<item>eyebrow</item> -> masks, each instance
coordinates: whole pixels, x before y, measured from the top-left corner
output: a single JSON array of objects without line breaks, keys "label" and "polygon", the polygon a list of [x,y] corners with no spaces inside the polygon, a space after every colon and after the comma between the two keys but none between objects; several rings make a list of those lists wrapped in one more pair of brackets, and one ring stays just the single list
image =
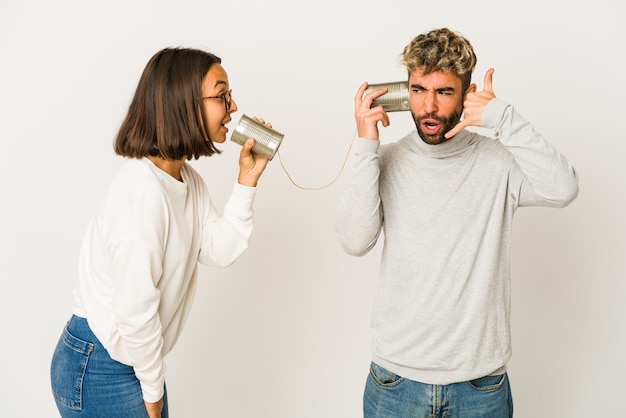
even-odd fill
[{"label": "eyebrow", "polygon": [[[434,89],[435,92],[443,92],[454,91],[456,90],[452,87],[442,87]],[[428,90],[425,87],[420,84],[412,84],[410,87],[411,89]]]},{"label": "eyebrow", "polygon": [[227,85],[226,81],[222,80],[217,80],[214,86],[215,87],[217,87],[221,85],[227,86]]}]

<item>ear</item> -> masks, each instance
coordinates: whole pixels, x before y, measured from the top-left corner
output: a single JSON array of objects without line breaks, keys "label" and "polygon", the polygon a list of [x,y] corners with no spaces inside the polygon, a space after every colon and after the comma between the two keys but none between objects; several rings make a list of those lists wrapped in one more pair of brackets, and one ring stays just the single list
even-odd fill
[{"label": "ear", "polygon": [[469,93],[475,93],[477,88],[477,85],[474,83],[473,83],[469,85],[468,88],[465,93],[464,98],[465,99]]}]

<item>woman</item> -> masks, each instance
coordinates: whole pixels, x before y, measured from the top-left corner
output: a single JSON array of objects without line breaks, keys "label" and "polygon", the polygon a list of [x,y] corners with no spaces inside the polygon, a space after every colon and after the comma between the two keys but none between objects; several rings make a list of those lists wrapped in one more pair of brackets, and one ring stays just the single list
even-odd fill
[{"label": "woman", "polygon": [[198,262],[216,266],[227,266],[236,260],[247,247],[252,228],[253,204],[257,182],[268,162],[267,158],[250,152],[255,140],[249,138],[240,151],[238,180],[221,215],[213,205],[204,181],[186,161],[221,152],[214,145],[225,141],[231,116],[237,109],[221,59],[209,53],[195,49],[167,48],[156,53],[147,64],[114,144],[115,152],[126,159],[104,191],[82,243],[79,265],[79,283],[73,294],[73,314],[63,331],[53,356],[51,367],[52,391],[62,417],[168,417],[164,356],[173,348],[183,329],[194,297]]}]

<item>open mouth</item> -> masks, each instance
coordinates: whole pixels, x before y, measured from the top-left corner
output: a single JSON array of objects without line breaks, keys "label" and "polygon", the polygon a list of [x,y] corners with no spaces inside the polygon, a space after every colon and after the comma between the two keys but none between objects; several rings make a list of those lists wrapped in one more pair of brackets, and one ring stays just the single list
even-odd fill
[{"label": "open mouth", "polygon": [[441,123],[438,121],[434,119],[425,119],[424,121],[423,119],[421,124],[423,129],[426,133],[430,135],[434,135],[437,134],[441,127]]}]

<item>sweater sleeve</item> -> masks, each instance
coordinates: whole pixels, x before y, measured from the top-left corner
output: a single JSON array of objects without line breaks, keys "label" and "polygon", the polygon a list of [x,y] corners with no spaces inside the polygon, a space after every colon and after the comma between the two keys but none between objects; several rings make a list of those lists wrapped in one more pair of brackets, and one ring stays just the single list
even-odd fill
[{"label": "sweater sleeve", "polygon": [[348,187],[340,202],[337,213],[335,229],[338,240],[343,249],[350,255],[361,256],[369,252],[375,245],[380,234],[383,222],[383,214],[379,192],[379,176],[380,172],[378,150],[381,142],[358,137],[353,156],[354,160],[352,170],[348,179]]},{"label": "sweater sleeve", "polygon": [[517,165],[511,173],[511,186],[519,191],[519,206],[541,206],[562,207],[566,206],[574,200],[578,193],[578,178],[574,169],[563,155],[539,133],[509,104],[497,98],[490,101],[483,115],[482,126],[495,129],[498,139],[511,153]]},{"label": "sweater sleeve", "polygon": [[124,345],[141,386],[144,399],[149,402],[156,402],[162,398],[166,367],[161,352],[163,344],[161,321],[159,315],[160,292],[156,286],[162,274],[162,256],[158,249],[139,239],[124,239],[111,244],[109,248],[112,270],[111,277],[115,279],[112,310],[119,335],[124,339]]},{"label": "sweater sleeve", "polygon": [[248,248],[249,240],[253,227],[253,203],[257,188],[243,185],[236,183],[225,207],[222,216],[207,198],[201,247],[198,260],[203,264],[224,267],[231,264]]}]

